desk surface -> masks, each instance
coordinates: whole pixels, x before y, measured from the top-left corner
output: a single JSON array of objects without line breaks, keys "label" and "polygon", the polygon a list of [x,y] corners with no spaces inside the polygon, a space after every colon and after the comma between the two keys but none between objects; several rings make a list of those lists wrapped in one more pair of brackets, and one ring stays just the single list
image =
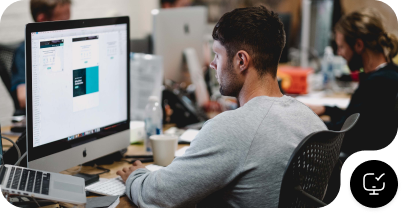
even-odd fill
[{"label": "desk surface", "polygon": [[[110,172],[106,173],[100,175],[100,178],[112,178],[117,177],[116,172],[122,168],[132,166],[129,163],[122,160],[123,161],[115,162],[110,165],[101,165],[101,167],[105,168],[110,170]],[[129,145],[126,155],[145,155],[145,149],[144,145]],[[120,197],[120,202],[117,208],[136,208],[136,206],[129,200],[127,196]],[[95,174],[102,172],[102,170],[97,169],[93,167],[87,166],[82,166],[80,173]],[[69,169],[63,171],[60,173],[71,175],[78,173],[80,166],[76,166]],[[3,140],[4,151],[13,146],[10,142]],[[18,136],[11,136],[2,134],[14,141],[18,140]],[[2,133],[10,131],[10,127],[2,127],[1,130]],[[178,145],[178,150],[188,145],[182,145]],[[144,163],[144,165],[148,165],[153,163]]]},{"label": "desk surface", "polygon": [[[7,135],[3,133],[5,133],[9,132],[11,127],[9,126],[4,126],[6,127],[1,127],[1,131],[2,135],[9,138],[15,142],[16,142],[19,136]],[[12,147],[12,143],[8,141],[3,139],[2,142],[4,149],[4,150],[8,150],[8,148]]]},{"label": "desk surface", "polygon": [[[113,164],[109,165],[101,165],[101,167],[105,168],[110,170],[110,172],[100,175],[100,178],[113,178],[117,176],[116,173],[117,171],[122,169],[122,168],[131,166],[132,165],[127,162],[123,161],[118,161],[120,162],[114,162]],[[146,154],[144,145],[132,145],[128,147],[127,155],[142,155]],[[136,208],[136,206],[129,200],[127,196],[124,196],[120,197],[120,202],[117,208]],[[102,172],[102,170],[97,169],[93,167],[87,166],[82,166],[81,170],[80,171],[81,173],[94,174]],[[63,174],[67,174],[71,175],[77,173],[77,170],[79,170],[79,166],[77,166],[61,172]],[[187,145],[180,145],[182,144],[178,145],[178,149],[180,149]],[[144,165],[148,165],[153,163],[144,163]]]}]

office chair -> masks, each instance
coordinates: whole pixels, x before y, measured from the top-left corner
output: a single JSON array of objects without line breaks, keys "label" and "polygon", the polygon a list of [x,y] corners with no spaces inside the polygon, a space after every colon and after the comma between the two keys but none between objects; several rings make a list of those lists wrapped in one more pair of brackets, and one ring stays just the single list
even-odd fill
[{"label": "office chair", "polygon": [[11,69],[14,56],[14,53],[19,44],[11,45],[6,45],[0,44],[0,74],[1,78],[11,97],[13,101],[15,110],[21,109],[20,108],[19,103],[17,99],[16,91],[11,92]]},{"label": "office chair", "polygon": [[348,117],[340,131],[332,131],[326,130],[313,133],[304,138],[291,156],[285,171],[282,181],[279,200],[278,207],[321,207],[327,205],[322,200],[325,195],[329,179],[335,166],[339,160],[340,150],[345,133],[351,129],[356,123],[360,115],[357,113]]}]

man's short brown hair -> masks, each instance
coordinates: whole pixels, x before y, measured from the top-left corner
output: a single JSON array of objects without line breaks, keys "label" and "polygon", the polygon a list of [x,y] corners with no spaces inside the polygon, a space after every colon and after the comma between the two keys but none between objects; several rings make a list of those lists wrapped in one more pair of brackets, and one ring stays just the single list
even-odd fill
[{"label": "man's short brown hair", "polygon": [[37,22],[36,17],[41,13],[45,14],[46,17],[52,17],[53,13],[53,11],[57,5],[62,4],[71,4],[71,0],[31,0],[30,3],[31,14],[35,22]]},{"label": "man's short brown hair", "polygon": [[213,39],[219,41],[226,49],[230,65],[237,51],[243,50],[247,51],[252,56],[252,60],[259,75],[262,76],[268,73],[275,77],[277,68],[282,51],[285,45],[285,33],[283,24],[276,13],[268,10],[263,6],[258,7],[252,7],[236,9],[223,15],[216,25],[212,34]]}]

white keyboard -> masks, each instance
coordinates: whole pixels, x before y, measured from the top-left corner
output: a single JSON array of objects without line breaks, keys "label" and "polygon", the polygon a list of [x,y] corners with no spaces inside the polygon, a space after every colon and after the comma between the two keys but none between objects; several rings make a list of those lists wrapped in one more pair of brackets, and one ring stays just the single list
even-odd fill
[{"label": "white keyboard", "polygon": [[[86,191],[92,192],[97,194],[109,196],[121,196],[125,195],[126,187],[120,176],[118,176],[118,177],[110,179],[108,179],[104,181],[100,181],[98,182],[85,187]],[[164,167],[161,166],[155,165],[151,164],[146,166],[147,169],[151,171],[156,171]]]},{"label": "white keyboard", "polygon": [[125,195],[126,187],[120,176],[115,178],[109,179],[105,181],[101,181],[90,185],[85,188],[88,191],[102,195],[111,196],[121,196]]}]

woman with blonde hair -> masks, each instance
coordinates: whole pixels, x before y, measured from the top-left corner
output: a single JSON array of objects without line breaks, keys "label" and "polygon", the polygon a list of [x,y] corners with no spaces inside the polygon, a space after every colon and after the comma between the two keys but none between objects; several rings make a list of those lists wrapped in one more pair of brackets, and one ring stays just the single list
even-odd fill
[{"label": "woman with blonde hair", "polygon": [[349,105],[345,111],[337,107],[323,106],[309,106],[318,115],[330,115],[331,121],[326,123],[329,130],[340,130],[347,117],[355,113],[360,113],[360,118],[357,124],[345,137],[342,147],[342,151],[347,154],[351,154],[358,151],[365,150],[375,150],[383,148],[392,142],[397,132],[397,101],[398,79],[398,67],[394,64],[392,60],[398,53],[398,41],[396,36],[387,32],[384,27],[381,16],[378,11],[370,8],[366,8],[359,11],[353,12],[342,17],[335,26],[335,38],[338,49],[337,54],[345,58],[351,71],[362,71],[359,75],[359,86],[353,94]]}]

